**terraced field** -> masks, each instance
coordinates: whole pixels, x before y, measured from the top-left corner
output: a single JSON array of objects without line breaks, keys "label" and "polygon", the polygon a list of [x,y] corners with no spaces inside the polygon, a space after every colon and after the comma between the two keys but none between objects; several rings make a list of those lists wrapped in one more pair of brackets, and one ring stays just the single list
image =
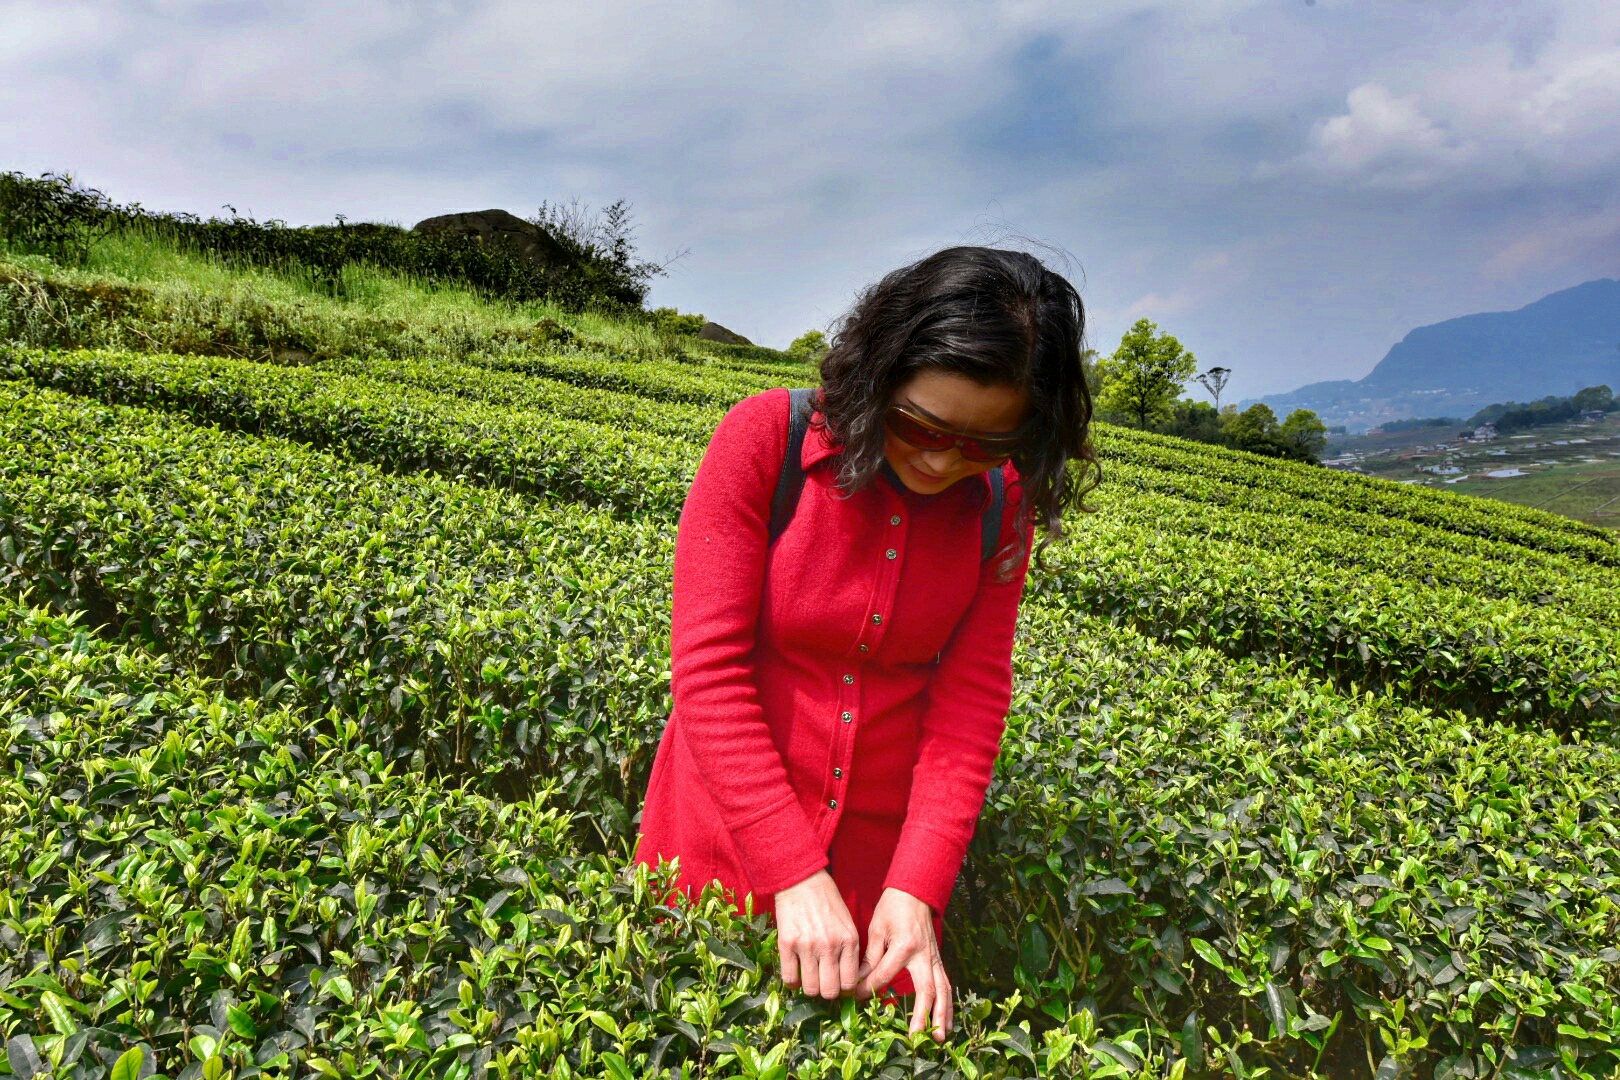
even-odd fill
[{"label": "terraced field", "polygon": [[946,930],[962,1028],[941,1048],[875,1004],[806,1002],[777,983],[769,926],[715,903],[670,912],[644,873],[623,870],[666,709],[670,558],[680,502],[711,430],[732,401],[804,378],[804,368],[720,351],[660,358],[581,336],[417,358],[392,349],[309,355],[298,367],[192,349],[93,349],[110,323],[81,304],[73,340],[43,343],[12,292],[13,343],[0,350],[0,788],[0,1031],[12,1074],[28,1076],[610,1076],[1611,1076],[1620,1066],[1620,629],[1620,545],[1604,531],[1530,510],[1103,427],[1105,487],[1031,572],[1015,657],[1017,684],[1003,752]]}]

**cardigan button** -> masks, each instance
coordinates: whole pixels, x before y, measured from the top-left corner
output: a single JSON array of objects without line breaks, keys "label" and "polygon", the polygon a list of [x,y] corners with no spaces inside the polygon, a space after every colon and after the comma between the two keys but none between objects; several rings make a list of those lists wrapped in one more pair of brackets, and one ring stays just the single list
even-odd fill
[{"label": "cardigan button", "polygon": [[897,558],[898,553],[896,549],[891,548],[886,551],[886,559],[893,560]]},{"label": "cardigan button", "polygon": [[898,526],[901,522],[901,518],[898,514],[890,517],[890,524],[893,526]]},{"label": "cardigan button", "polygon": [[841,778],[843,774],[842,768],[834,767],[833,774],[834,778]]},{"label": "cardigan button", "polygon": [[836,799],[830,799],[828,804],[830,809],[837,809],[837,803]]},{"label": "cardigan button", "polygon": [[853,684],[855,675],[846,673],[843,677],[843,682],[846,684]]},{"label": "cardigan button", "polygon": [[864,653],[862,654],[869,652],[869,648],[867,644],[862,644],[858,646],[859,652]]},{"label": "cardigan button", "polygon": [[872,616],[872,622],[876,625],[881,625],[883,620],[881,614],[875,613]]},{"label": "cardigan button", "polygon": [[841,712],[841,719],[844,723],[848,723],[852,721],[853,717],[852,713],[848,711]]}]

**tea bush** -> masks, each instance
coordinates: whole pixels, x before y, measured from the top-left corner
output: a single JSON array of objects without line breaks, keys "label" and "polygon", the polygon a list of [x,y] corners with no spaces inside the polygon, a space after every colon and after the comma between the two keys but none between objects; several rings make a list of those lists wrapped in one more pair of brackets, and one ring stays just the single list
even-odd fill
[{"label": "tea bush", "polygon": [[[1283,519],[1275,511],[1243,534],[1243,511],[1206,516],[1197,527],[1168,529],[1164,500],[1140,496],[1110,502],[1110,512],[1082,525],[1087,542],[1062,557],[1063,572],[1041,594],[1088,611],[1101,611],[1158,636],[1214,645],[1237,655],[1290,656],[1347,686],[1393,686],[1410,700],[1486,716],[1610,733],[1620,709],[1620,635],[1614,630],[1615,590],[1584,585],[1578,575],[1554,574],[1569,583],[1555,586],[1503,560],[1505,542],[1467,536],[1485,550],[1475,557],[1402,545],[1467,572],[1484,563],[1467,586],[1415,584],[1344,557],[1308,558],[1311,535],[1336,536],[1339,546],[1369,547],[1356,511],[1346,511],[1346,528],[1330,530],[1313,518],[1298,519],[1299,545],[1280,554],[1265,549]],[[714,411],[686,409],[686,436],[627,432],[567,415],[634,422],[622,396],[583,399],[575,406],[532,411],[453,398],[371,378],[316,369],[279,369],[244,362],[120,354],[12,352],[0,363],[43,384],[114,401],[159,406],[236,429],[284,435],[399,470],[427,469],[500,487],[608,506],[624,514],[675,519]],[[1602,622],[1538,601],[1548,587],[1578,597]],[[1519,581],[1521,597],[1481,595],[1481,579]],[[1127,461],[1121,487],[1158,485],[1149,471]],[[445,378],[466,388],[484,384],[451,371]],[[678,413],[662,429],[680,432]],[[1185,515],[1201,504],[1180,499]]]}]

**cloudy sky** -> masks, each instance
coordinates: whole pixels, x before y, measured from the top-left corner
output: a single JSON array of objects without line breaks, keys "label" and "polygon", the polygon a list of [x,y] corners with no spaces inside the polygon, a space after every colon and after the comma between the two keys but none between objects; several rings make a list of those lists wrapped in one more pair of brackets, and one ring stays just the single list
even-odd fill
[{"label": "cloudy sky", "polygon": [[528,217],[543,200],[632,201],[643,255],[690,251],[654,288],[652,302],[702,312],[765,345],[835,321],[860,287],[894,266],[954,242],[1038,242],[1078,284],[1090,310],[1092,344],[1106,353],[1140,316],[1179,336],[1204,365],[1235,369],[1228,399],[1365,374],[1410,327],[1476,311],[1513,308],[1590,278],[1620,276],[1620,5],[1610,0],[1282,0],[861,3],[380,2],[376,3],[0,2],[0,169],[67,170],[119,200],[208,214],[224,206],[300,224],[346,217],[409,223],[439,212],[500,206]]}]

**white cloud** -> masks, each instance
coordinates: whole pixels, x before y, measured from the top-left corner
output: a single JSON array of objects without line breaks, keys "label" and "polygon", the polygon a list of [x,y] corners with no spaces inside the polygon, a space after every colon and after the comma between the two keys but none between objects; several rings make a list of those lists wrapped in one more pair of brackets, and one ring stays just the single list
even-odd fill
[{"label": "white cloud", "polygon": [[1261,179],[1292,177],[1373,189],[1463,192],[1588,181],[1620,170],[1620,5],[1576,2],[1556,5],[1525,5],[1537,9],[1535,48],[1515,43],[1512,24],[1464,18],[1448,42],[1435,35],[1423,40],[1426,62],[1414,63],[1410,49],[1396,49],[1364,66],[1376,74],[1347,93],[1344,111],[1316,122],[1303,152],[1283,162],[1264,162],[1256,172]]},{"label": "white cloud", "polygon": [[1443,128],[1421,111],[1416,94],[1397,98],[1381,85],[1371,83],[1352,89],[1347,98],[1348,112],[1321,122],[1312,134],[1312,149],[1299,161],[1325,174],[1357,178],[1376,187],[1420,188],[1451,177],[1468,168],[1476,150]]}]

